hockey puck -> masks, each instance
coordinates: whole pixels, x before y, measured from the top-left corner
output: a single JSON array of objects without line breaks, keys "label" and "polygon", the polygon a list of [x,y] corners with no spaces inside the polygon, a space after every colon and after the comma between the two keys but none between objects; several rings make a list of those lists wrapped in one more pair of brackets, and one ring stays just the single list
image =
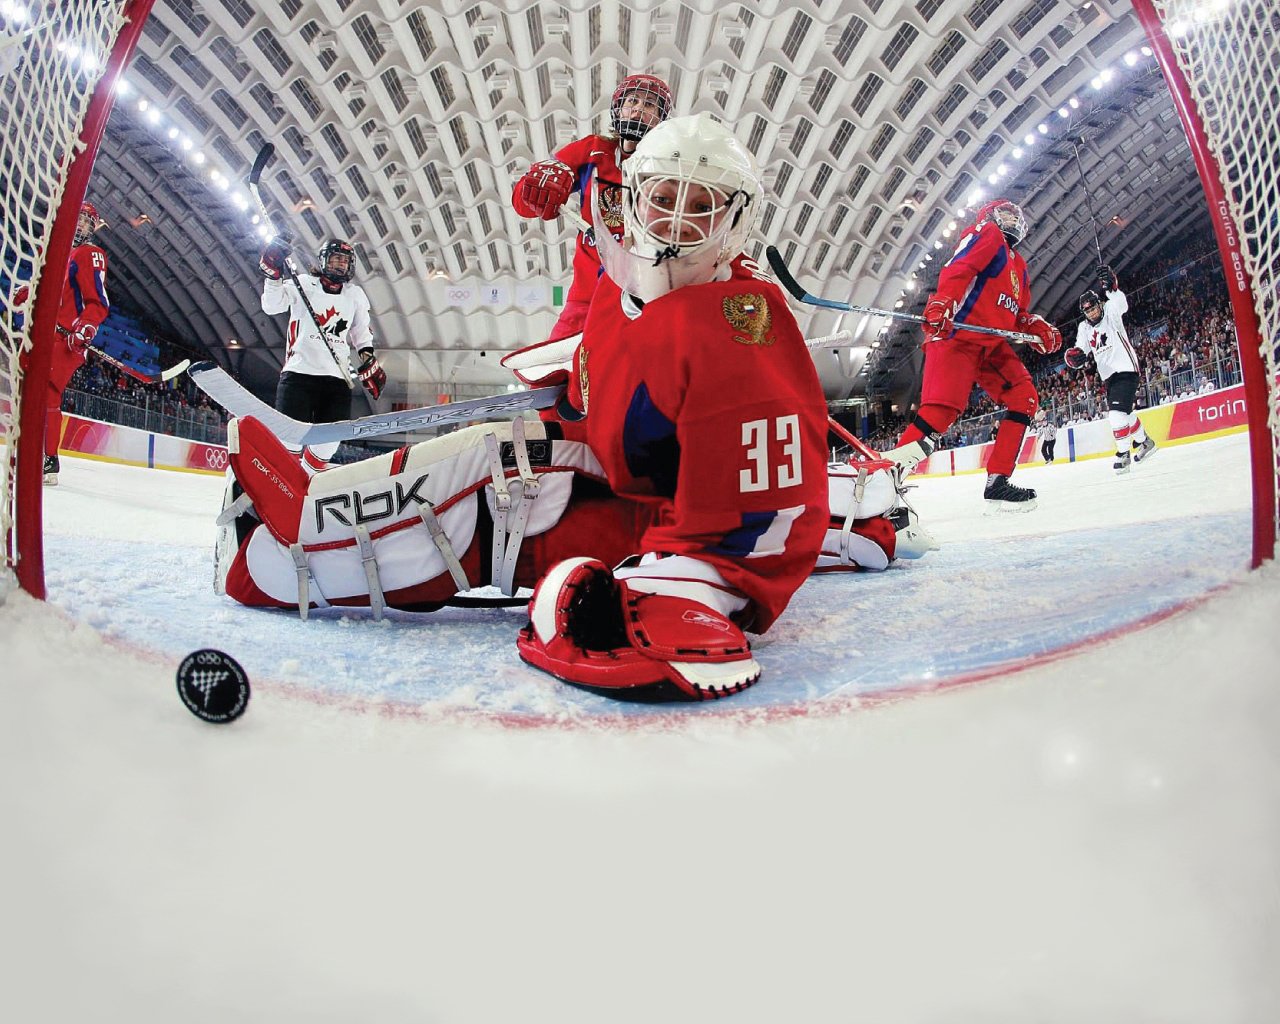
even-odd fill
[{"label": "hockey puck", "polygon": [[227,654],[213,649],[201,649],[191,653],[182,662],[177,671],[177,690],[185,706],[198,718],[214,724],[224,724],[239,718],[246,709],[250,694],[249,681],[243,668]]}]

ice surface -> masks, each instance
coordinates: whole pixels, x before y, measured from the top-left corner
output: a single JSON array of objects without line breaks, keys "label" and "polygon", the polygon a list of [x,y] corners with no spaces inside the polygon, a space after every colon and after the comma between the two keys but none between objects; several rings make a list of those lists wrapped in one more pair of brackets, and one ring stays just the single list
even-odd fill
[{"label": "ice surface", "polygon": [[[1279,1020],[1280,816],[1280,577],[1273,566],[1246,575],[1249,498],[1243,437],[1170,449],[1118,480],[1104,460],[1018,471],[1018,481],[1041,490],[1041,508],[1027,515],[983,516],[979,477],[924,481],[913,495],[944,550],[885,574],[812,579],[758,649],[767,674],[755,690],[708,708],[622,709],[560,686],[518,662],[511,641],[520,613],[457,611],[377,622],[328,612],[315,621],[235,607],[211,595],[209,555],[219,482],[65,459],[62,486],[47,493],[49,604],[14,596],[0,612],[0,819],[7,825],[1,847],[0,1012],[5,1020],[545,1021],[1208,1022]],[[256,683],[247,715],[230,727],[205,726],[183,710],[172,688],[177,658],[205,644],[233,652]]]}]

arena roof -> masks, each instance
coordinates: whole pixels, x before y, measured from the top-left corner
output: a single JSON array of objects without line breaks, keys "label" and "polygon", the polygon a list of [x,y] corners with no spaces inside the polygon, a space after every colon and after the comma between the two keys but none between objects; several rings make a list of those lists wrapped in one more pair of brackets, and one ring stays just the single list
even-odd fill
[{"label": "arena roof", "polygon": [[[156,0],[100,154],[89,193],[112,226],[101,238],[112,259],[112,289],[178,336],[205,346],[261,392],[271,389],[282,358],[283,324],[257,311],[259,234],[241,184],[265,140],[277,146],[263,186],[279,219],[308,253],[330,236],[350,238],[358,250],[358,279],[369,293],[392,400],[433,401],[439,392],[482,393],[508,384],[498,355],[544,337],[554,320],[553,287],[569,283],[575,224],[523,220],[510,208],[511,187],[524,168],[570,140],[606,127],[609,96],[621,75],[642,70],[660,75],[673,87],[676,113],[709,112],[731,125],[764,167],[769,196],[749,253],[776,244],[803,285],[815,295],[917,313],[953,238],[982,196],[1007,195],[1025,206],[1034,308],[1067,327],[1101,253],[1124,275],[1178,244],[1207,245],[1210,227],[1184,134],[1128,3],[1043,0],[955,0],[725,3],[721,0],[539,3],[365,0]],[[850,345],[815,354],[829,399],[895,394],[910,385],[920,335],[911,327],[795,306],[807,336],[853,330]]]}]

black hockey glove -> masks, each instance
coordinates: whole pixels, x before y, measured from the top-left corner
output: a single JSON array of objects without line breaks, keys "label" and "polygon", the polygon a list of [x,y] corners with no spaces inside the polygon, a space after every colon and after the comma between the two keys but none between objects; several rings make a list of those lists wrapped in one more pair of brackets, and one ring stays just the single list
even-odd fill
[{"label": "black hockey glove", "polygon": [[1087,362],[1087,355],[1084,350],[1075,346],[1066,349],[1064,353],[1064,360],[1067,366],[1075,371],[1084,368]]},{"label": "black hockey glove", "polygon": [[1118,280],[1113,270],[1109,265],[1101,264],[1096,271],[1096,276],[1097,282],[1104,292],[1118,290]]},{"label": "black hockey glove", "polygon": [[280,280],[283,274],[286,262],[292,251],[290,238],[285,235],[279,235],[263,248],[260,258],[260,270],[266,278],[273,280]]},{"label": "black hockey glove", "polygon": [[372,349],[363,349],[360,354],[364,357],[356,371],[356,375],[370,395],[372,399],[377,400],[386,384],[387,380],[387,375],[379,363]]}]

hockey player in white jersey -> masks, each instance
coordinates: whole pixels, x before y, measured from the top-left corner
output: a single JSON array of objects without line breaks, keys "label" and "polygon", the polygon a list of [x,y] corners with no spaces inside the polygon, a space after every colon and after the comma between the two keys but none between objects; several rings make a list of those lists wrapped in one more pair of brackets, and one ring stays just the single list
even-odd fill
[{"label": "hockey player in white jersey", "polygon": [[1127,300],[1112,269],[1104,264],[1097,269],[1098,283],[1106,297],[1104,301],[1094,290],[1085,291],[1078,303],[1084,317],[1078,327],[1076,344],[1064,353],[1066,364],[1073,369],[1082,369],[1091,356],[1106,387],[1109,411],[1108,417],[1116,445],[1116,457],[1113,467],[1117,474],[1128,473],[1133,462],[1140,463],[1149,458],[1157,447],[1133,410],[1138,386],[1138,358],[1121,318],[1128,310]]},{"label": "hockey player in white jersey", "polygon": [[[353,353],[360,358],[354,373],[375,401],[386,384],[386,375],[374,354],[369,299],[361,286],[352,282],[356,253],[347,241],[331,239],[319,251],[316,267],[309,273],[289,273],[290,248],[287,240],[279,237],[264,247],[259,264],[265,279],[260,308],[267,314],[289,313],[284,363],[277,387],[275,409],[295,419],[316,424],[350,419]],[[334,443],[305,450],[303,464],[313,471],[324,468],[338,446]]]}]

